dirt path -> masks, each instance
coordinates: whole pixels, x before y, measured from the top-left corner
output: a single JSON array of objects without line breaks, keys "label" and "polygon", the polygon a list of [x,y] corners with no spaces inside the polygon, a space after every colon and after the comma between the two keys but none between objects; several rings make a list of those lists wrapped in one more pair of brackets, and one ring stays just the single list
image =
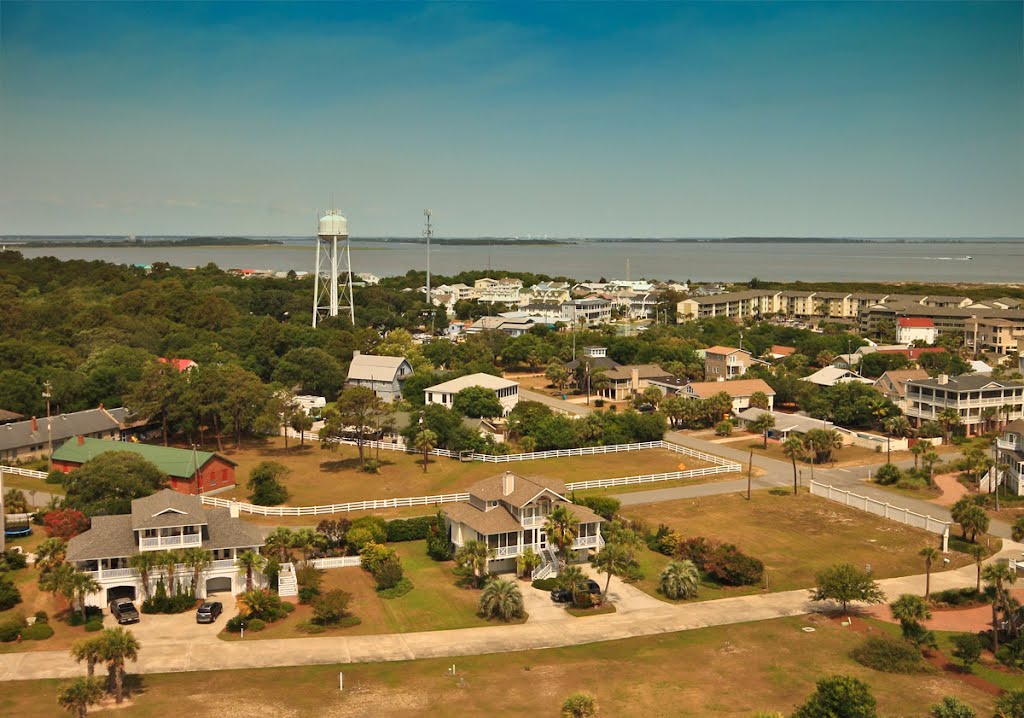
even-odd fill
[{"label": "dirt path", "polygon": [[[932,618],[923,622],[926,627],[933,630],[953,632],[976,632],[985,630],[991,627],[992,614],[990,605],[985,605],[971,608],[932,610]],[[885,605],[878,605],[866,610],[870,615],[878,619],[891,623],[898,623],[891,615],[889,607]],[[1018,601],[1024,600],[1024,589],[1011,589],[1010,595]]]},{"label": "dirt path", "polygon": [[930,500],[940,506],[952,507],[957,501],[968,493],[967,488],[957,480],[957,473],[951,473],[934,476],[934,482],[942,492],[940,496]]}]

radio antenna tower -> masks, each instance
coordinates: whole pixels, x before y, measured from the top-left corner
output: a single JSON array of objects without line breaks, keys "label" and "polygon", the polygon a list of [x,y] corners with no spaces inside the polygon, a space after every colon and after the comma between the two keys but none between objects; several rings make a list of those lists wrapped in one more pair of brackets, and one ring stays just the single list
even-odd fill
[{"label": "radio antenna tower", "polygon": [[423,211],[425,218],[425,227],[423,234],[426,240],[426,295],[428,307],[432,308],[430,246],[431,240],[433,234],[431,220],[432,210],[428,208]]},{"label": "radio antenna tower", "polygon": [[[314,287],[312,327],[317,327],[318,323],[327,317],[339,316],[339,310],[346,310],[354,327],[354,310],[351,263],[347,219],[336,210],[332,209],[319,219],[316,248],[316,271]],[[339,263],[343,263],[344,284],[339,297]],[[343,247],[339,256],[339,241]]]}]

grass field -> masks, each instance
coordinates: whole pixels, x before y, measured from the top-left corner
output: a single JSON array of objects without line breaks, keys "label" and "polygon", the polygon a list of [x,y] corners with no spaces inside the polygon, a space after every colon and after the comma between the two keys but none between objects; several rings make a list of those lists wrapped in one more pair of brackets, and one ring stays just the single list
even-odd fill
[{"label": "grass field", "polygon": [[[845,507],[808,494],[777,496],[764,491],[755,491],[750,502],[738,495],[724,495],[630,507],[623,512],[628,518],[645,520],[654,529],[661,522],[674,529],[680,537],[704,536],[737,545],[740,549],[765,563],[770,590],[779,591],[812,587],[817,572],[836,563],[847,562],[862,567],[870,563],[875,577],[884,578],[922,573],[925,568],[917,552],[926,545],[938,545],[935,535]],[[637,586],[654,596],[658,576],[669,558],[646,551],[642,556],[646,577]],[[749,587],[745,589],[723,589],[716,595],[708,595],[709,589],[702,589],[701,599],[738,595],[756,590]],[[973,562],[968,555],[950,552],[948,568],[956,568]]]},{"label": "grass field", "polygon": [[425,474],[422,468],[422,456],[393,451],[380,451],[380,458],[384,465],[378,475],[360,471],[357,448],[353,446],[339,446],[333,450],[320,449],[319,445],[299,447],[292,441],[285,451],[282,438],[275,437],[245,445],[241,451],[229,450],[224,453],[239,465],[236,473],[239,486],[232,492],[219,495],[246,500],[249,494],[244,485],[253,466],[264,460],[279,461],[292,471],[285,483],[291,495],[287,505],[298,506],[316,505],[381,498],[431,495],[463,491],[475,482],[502,472],[507,468],[523,476],[542,475],[568,482],[583,480],[665,472],[705,467],[707,463],[662,449],[500,464],[464,462],[432,456]]},{"label": "grass field", "polygon": [[[993,697],[961,681],[953,674],[904,675],[880,673],[863,667],[848,658],[864,636],[819,615],[689,631],[559,649],[390,663],[148,675],[133,678],[140,688],[132,703],[117,713],[129,718],[186,715],[196,718],[249,718],[253,716],[322,716],[346,718],[369,715],[381,716],[520,715],[555,716],[564,697],[579,689],[595,694],[603,716],[656,718],[719,716],[745,718],[760,710],[792,711],[811,692],[818,677],[839,673],[857,676],[868,683],[878,701],[879,714],[924,718],[930,705],[951,694],[970,704],[980,716],[991,715]],[[8,682],[0,693],[0,714],[15,716],[64,716],[55,699],[58,681]],[[338,691],[338,671],[344,671],[345,691]],[[458,676],[446,675],[454,662]],[[871,623],[865,630],[885,630]],[[801,632],[806,625],[816,629],[812,633]]]},{"label": "grass field", "polygon": [[[322,592],[340,588],[353,596],[348,610],[362,621],[360,625],[330,630],[319,636],[396,633],[464,628],[488,625],[487,621],[476,615],[480,591],[456,586],[452,562],[436,562],[426,556],[425,541],[392,544],[400,557],[406,576],[412,580],[414,588],[404,596],[392,599],[382,599],[375,590],[375,582],[369,573],[358,567],[326,570],[323,575]],[[305,637],[294,628],[300,622],[312,617],[312,607],[298,604],[295,611],[285,619],[271,624],[258,634],[249,633],[244,640]],[[223,632],[218,636],[226,640],[239,640],[237,635]]]}]

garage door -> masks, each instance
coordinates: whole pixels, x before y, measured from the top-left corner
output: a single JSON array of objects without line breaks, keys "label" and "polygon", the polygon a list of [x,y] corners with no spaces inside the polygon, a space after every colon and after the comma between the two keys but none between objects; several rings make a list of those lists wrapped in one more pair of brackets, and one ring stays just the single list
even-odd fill
[{"label": "garage door", "polygon": [[136,591],[134,586],[120,586],[107,589],[107,603],[113,600],[127,598],[134,601],[136,598]]},{"label": "garage door", "polygon": [[232,582],[230,577],[209,578],[206,583],[206,594],[209,595],[215,593],[230,593],[232,589]]}]

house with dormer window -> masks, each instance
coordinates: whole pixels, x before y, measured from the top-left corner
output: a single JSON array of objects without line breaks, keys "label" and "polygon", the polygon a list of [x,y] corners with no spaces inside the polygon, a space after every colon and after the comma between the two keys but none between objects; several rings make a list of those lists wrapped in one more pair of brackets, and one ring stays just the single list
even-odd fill
[{"label": "house with dormer window", "polygon": [[[236,566],[236,557],[246,551],[257,551],[265,542],[260,527],[241,521],[236,508],[204,508],[200,497],[165,489],[150,496],[133,500],[131,514],[92,517],[91,529],[69,540],[65,560],[76,568],[93,576],[101,586],[101,591],[87,597],[86,604],[103,606],[115,598],[141,598],[143,588],[140,573],[129,565],[130,558],[138,553],[199,548],[208,550],[212,558],[211,564],[202,574],[197,589],[197,598],[203,598],[218,592],[240,593],[245,588],[245,574]],[[177,563],[175,578],[190,586],[193,571],[189,565]],[[166,575],[166,568],[153,570],[150,585]],[[257,583],[262,586],[263,576],[257,576]]]},{"label": "house with dormer window", "polygon": [[561,481],[541,476],[524,477],[508,471],[477,483],[468,489],[469,499],[467,503],[447,504],[442,508],[450,542],[456,550],[474,539],[487,545],[491,552],[487,570],[496,573],[516,571],[516,558],[530,548],[542,557],[543,563],[533,574],[534,579],[546,577],[555,572],[560,558],[544,527],[552,511],[559,506],[565,506],[579,523],[577,537],[571,547],[572,555],[564,558],[569,562],[586,560],[591,551],[600,550],[604,543],[600,529],[602,518],[587,507],[572,503],[566,496],[566,489]]}]

